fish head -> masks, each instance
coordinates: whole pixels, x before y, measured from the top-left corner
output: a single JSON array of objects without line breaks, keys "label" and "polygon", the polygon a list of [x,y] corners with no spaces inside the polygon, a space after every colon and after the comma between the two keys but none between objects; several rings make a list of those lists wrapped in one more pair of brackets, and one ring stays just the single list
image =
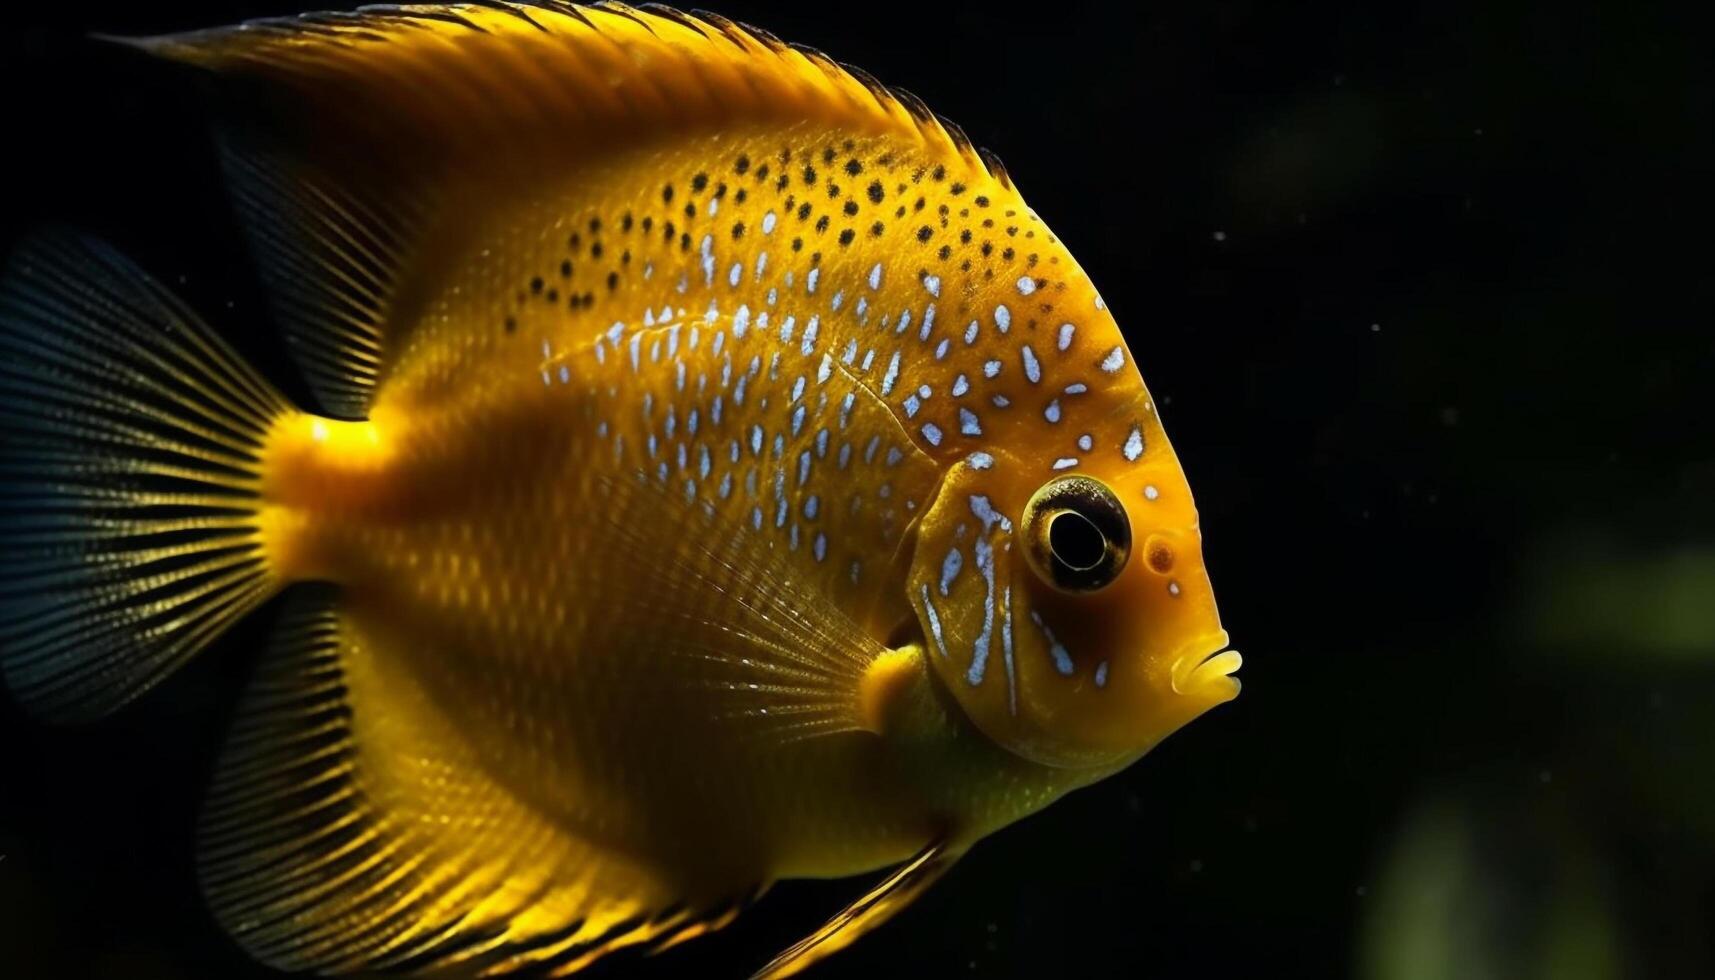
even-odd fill
[{"label": "fish head", "polygon": [[[1047,392],[1048,368],[1042,366],[1007,396],[1018,411],[984,420],[991,442],[950,465],[918,525],[908,586],[935,673],[977,729],[1002,747],[1036,763],[1070,769],[1126,765],[1192,719],[1237,695],[1239,655],[1229,650],[1204,560],[1198,516],[1187,479],[1113,321],[1103,314],[1079,328],[1093,335],[1082,364],[1069,356]],[[1033,408],[1051,397],[1060,399],[1047,418]],[[1106,370],[1122,357],[1124,370]]]}]

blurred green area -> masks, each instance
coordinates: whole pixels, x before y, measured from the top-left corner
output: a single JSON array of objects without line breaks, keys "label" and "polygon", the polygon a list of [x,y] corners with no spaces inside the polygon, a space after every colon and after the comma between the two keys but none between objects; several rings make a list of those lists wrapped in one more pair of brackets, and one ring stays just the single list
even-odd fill
[{"label": "blurred green area", "polygon": [[1537,733],[1523,748],[1548,762],[1524,785],[1504,766],[1479,766],[1424,787],[1386,835],[1376,861],[1374,899],[1361,926],[1355,974],[1368,980],[1615,980],[1619,978],[1715,976],[1710,942],[1715,874],[1715,713],[1707,709],[1715,700],[1715,548],[1663,542],[1652,551],[1597,524],[1553,533],[1521,562],[1509,647],[1498,651],[1495,674],[1560,710],[1555,722],[1526,711],[1518,724]]}]

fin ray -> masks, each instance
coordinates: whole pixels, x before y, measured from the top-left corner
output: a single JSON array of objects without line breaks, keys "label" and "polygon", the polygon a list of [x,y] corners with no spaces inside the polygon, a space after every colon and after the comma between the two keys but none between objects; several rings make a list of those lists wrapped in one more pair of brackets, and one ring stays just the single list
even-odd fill
[{"label": "fin ray", "polygon": [[107,247],[64,231],[29,239],[13,256],[0,289],[0,411],[8,439],[0,460],[0,549],[8,558],[0,573],[0,667],[13,694],[31,712],[55,720],[86,720],[117,708],[166,676],[278,588],[263,554],[258,518],[259,464],[264,438],[276,418],[292,409],[271,387],[174,297]]},{"label": "fin ray", "polygon": [[960,855],[948,849],[943,840],[929,845],[811,934],[789,948],[752,976],[751,980],[779,980],[796,974],[844,948],[885,922],[908,905],[951,868]]},{"label": "fin ray", "polygon": [[[623,946],[657,942],[705,922],[715,912],[684,906],[669,916],[649,913],[673,906],[670,884],[650,869],[585,842],[537,813],[483,773],[480,763],[422,690],[378,660],[329,587],[308,587],[292,598],[239,711],[199,827],[199,878],[218,919],[251,953],[278,967],[321,971],[384,970],[483,972],[529,966],[555,975]],[[403,737],[412,747],[403,760],[393,743]]]}]

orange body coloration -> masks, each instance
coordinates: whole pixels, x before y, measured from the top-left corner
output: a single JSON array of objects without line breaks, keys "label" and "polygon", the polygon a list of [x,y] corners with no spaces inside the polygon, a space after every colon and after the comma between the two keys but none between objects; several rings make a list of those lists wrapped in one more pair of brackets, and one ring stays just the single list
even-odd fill
[{"label": "orange body coloration", "polygon": [[[840,947],[902,906],[979,837],[1125,765],[1238,688],[1206,573],[1191,493],[1119,329],[1086,275],[998,167],[912,101],[733,24],[658,12],[549,6],[414,8],[154,40],[145,48],[278,88],[283,119],[308,106],[323,137],[281,156],[235,150],[235,171],[282,226],[259,237],[293,338],[325,404],[348,422],[263,405],[221,475],[201,479],[245,514],[246,602],[295,581],[333,587],[289,619],[224,766],[205,830],[204,878],[218,915],[258,955],[286,967],[339,971],[377,966],[501,971],[530,962],[564,973],[622,944],[669,942],[724,923],[747,898],[780,877],[846,875],[909,860],[896,876],[770,968],[783,976]],[[262,389],[263,382],[230,363],[213,391]]]}]

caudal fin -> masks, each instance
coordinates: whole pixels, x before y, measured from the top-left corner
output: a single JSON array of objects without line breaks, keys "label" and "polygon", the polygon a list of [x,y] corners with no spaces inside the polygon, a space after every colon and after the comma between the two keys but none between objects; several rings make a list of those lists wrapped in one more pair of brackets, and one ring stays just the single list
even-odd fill
[{"label": "caudal fin", "polygon": [[0,553],[0,670],[12,695],[31,713],[57,721],[93,719],[121,706],[168,675],[278,588],[263,559],[257,509],[262,445],[273,419],[294,409],[277,392],[167,291],[105,245],[62,232],[30,239],[14,253],[0,282]]}]

